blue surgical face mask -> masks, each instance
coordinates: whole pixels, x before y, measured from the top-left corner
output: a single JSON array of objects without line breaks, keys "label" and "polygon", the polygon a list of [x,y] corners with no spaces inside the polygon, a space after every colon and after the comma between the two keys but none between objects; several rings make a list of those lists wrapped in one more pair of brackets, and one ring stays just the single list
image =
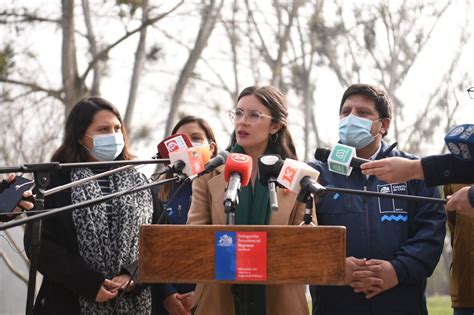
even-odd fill
[{"label": "blue surgical face mask", "polygon": [[373,122],[372,120],[355,116],[352,114],[340,120],[339,125],[339,135],[340,141],[344,144],[351,146],[357,149],[360,149],[365,147],[374,141],[374,137],[371,133],[371,129]]},{"label": "blue surgical face mask", "polygon": [[123,136],[121,132],[102,135],[87,136],[93,138],[93,149],[89,150],[92,156],[99,161],[112,161],[116,158],[122,153],[124,146],[124,141]]}]

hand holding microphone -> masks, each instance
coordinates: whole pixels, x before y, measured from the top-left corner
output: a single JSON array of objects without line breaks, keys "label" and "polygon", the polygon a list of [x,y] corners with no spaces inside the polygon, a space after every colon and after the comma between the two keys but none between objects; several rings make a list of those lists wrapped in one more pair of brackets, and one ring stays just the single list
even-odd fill
[{"label": "hand holding microphone", "polygon": [[424,179],[424,175],[421,162],[420,160],[415,160],[399,157],[390,157],[379,160],[369,162],[362,165],[361,166],[362,173],[366,175],[373,175],[384,182],[391,183],[398,183],[416,179]]},{"label": "hand holding microphone", "polygon": [[315,158],[320,161],[327,162],[330,171],[344,175],[349,176],[353,167],[360,168],[364,175],[374,175],[379,179],[388,183],[394,183],[405,182],[414,179],[423,179],[424,177],[422,168],[419,160],[411,160],[406,158],[396,157],[391,157],[373,161],[355,156],[355,149],[346,145],[336,144],[332,151],[322,148],[318,148],[315,153]]},{"label": "hand holding microphone", "polygon": [[351,174],[353,167],[360,168],[362,164],[366,163],[371,161],[366,159],[357,157],[355,148],[342,144],[337,143],[331,150],[320,148],[316,150],[314,155],[315,159],[328,163],[329,170],[336,173],[347,176]]},{"label": "hand holding microphone", "polygon": [[[361,165],[362,173],[366,175],[373,175],[382,180],[389,183],[400,182],[416,179],[425,179],[425,176],[422,164],[420,160],[411,160],[398,157],[392,157],[374,161]],[[447,134],[444,139],[447,146],[453,156],[462,161],[468,162],[473,161],[474,153],[474,125],[468,124],[453,127]]]}]

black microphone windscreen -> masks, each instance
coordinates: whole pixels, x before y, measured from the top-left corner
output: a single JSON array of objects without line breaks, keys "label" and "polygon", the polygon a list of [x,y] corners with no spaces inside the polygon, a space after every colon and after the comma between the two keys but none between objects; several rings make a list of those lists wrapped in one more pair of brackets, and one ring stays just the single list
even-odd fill
[{"label": "black microphone windscreen", "polygon": [[261,184],[267,186],[269,178],[277,178],[280,172],[284,162],[279,155],[265,155],[258,158],[258,163],[259,179]]},{"label": "black microphone windscreen", "polygon": [[315,159],[323,162],[327,162],[328,159],[330,155],[331,151],[331,150],[323,148],[317,148],[314,155]]}]

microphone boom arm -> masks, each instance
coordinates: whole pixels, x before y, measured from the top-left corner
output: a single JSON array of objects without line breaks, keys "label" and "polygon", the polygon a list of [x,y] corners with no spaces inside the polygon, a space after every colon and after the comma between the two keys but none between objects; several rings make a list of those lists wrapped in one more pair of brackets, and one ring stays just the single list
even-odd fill
[{"label": "microphone boom arm", "polygon": [[0,231],[2,231],[14,227],[27,223],[35,221],[64,212],[76,209],[87,207],[104,202],[110,199],[124,195],[132,194],[133,193],[150,188],[155,186],[164,184],[175,181],[179,181],[183,178],[179,175],[171,178],[143,185],[143,186],[136,187],[126,191],[121,191],[100,197],[96,199],[87,201],[58,208],[51,209],[45,210],[45,212],[39,214],[0,225]]},{"label": "microphone boom arm", "polygon": [[323,186],[313,180],[309,177],[304,177],[300,183],[302,187],[308,190],[314,194],[320,196],[325,196],[329,192],[335,192],[373,197],[385,198],[396,199],[402,199],[412,201],[421,201],[447,204],[447,199],[409,195],[397,194],[386,193],[370,191],[352,189],[333,187]]}]

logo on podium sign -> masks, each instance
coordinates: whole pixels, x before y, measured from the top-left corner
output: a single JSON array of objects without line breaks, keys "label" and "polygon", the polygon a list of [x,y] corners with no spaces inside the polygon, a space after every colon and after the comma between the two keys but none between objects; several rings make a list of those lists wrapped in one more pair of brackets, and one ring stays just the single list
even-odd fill
[{"label": "logo on podium sign", "polygon": [[263,281],[267,280],[267,236],[266,232],[258,231],[219,231],[215,233],[215,279],[220,280]]}]

